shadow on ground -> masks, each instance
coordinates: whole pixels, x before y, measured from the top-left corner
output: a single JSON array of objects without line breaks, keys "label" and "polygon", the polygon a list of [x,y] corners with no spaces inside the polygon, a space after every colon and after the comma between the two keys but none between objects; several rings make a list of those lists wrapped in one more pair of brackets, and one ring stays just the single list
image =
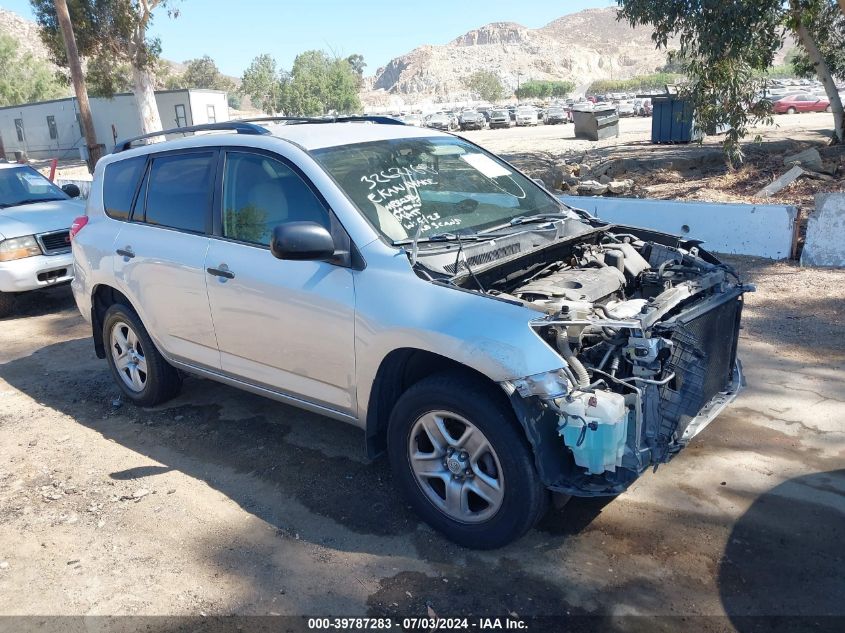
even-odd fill
[{"label": "shadow on ground", "polygon": [[[740,633],[768,630],[845,630],[845,469],[792,478],[756,498],[750,507],[734,524],[718,572],[718,586],[725,610]],[[767,618],[753,617],[762,614]]]},{"label": "shadow on ground", "polygon": [[0,319],[0,323],[20,318],[41,316],[55,313],[75,307],[74,300],[69,285],[60,286],[16,295],[11,316]]}]

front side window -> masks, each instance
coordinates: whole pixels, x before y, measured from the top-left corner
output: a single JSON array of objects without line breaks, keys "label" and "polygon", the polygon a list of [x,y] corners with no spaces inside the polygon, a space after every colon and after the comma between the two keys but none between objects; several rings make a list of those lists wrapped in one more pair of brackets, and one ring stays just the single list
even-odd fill
[{"label": "front side window", "polygon": [[297,221],[314,221],[330,229],[328,212],[321,202],[301,177],[283,162],[264,155],[241,152],[229,152],[226,157],[223,183],[223,233],[226,238],[269,246],[273,228],[286,222]]},{"label": "front side window", "polygon": [[20,166],[9,168],[0,169],[0,209],[23,204],[29,204],[53,200],[64,200],[70,198],[63,191],[34,169],[28,166]]},{"label": "front side window", "polygon": [[46,117],[48,126],[49,136],[51,140],[55,140],[58,138],[58,134],[55,116],[50,115]]},{"label": "front side window", "polygon": [[19,118],[14,120],[15,127],[16,131],[17,139],[20,142],[24,142],[24,125],[22,119]]},{"label": "front side window", "polygon": [[124,220],[128,219],[137,187],[146,165],[146,157],[140,156],[109,164],[105,167],[103,182],[103,203],[106,214],[113,219]]},{"label": "front side window", "polygon": [[176,127],[186,127],[187,123],[185,105],[181,104],[175,104],[176,122]]},{"label": "front side window", "polygon": [[143,221],[149,224],[167,227],[192,232],[201,233],[205,231],[209,214],[214,177],[215,153],[210,152],[158,156],[153,159],[148,178],[145,211]]},{"label": "front side window", "polygon": [[421,237],[444,233],[469,234],[503,224],[518,216],[562,212],[563,207],[552,197],[531,181],[494,156],[458,138],[431,137],[387,140],[313,150],[312,154],[376,228],[389,239],[396,241],[415,236],[418,230]]},{"label": "front side window", "polygon": [[214,105],[207,105],[207,119],[209,123],[216,123],[216,114]]}]

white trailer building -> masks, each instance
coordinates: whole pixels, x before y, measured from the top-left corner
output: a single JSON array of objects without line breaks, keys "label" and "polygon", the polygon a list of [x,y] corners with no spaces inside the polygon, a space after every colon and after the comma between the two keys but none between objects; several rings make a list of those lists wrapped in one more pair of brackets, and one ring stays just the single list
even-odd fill
[{"label": "white trailer building", "polygon": [[[87,150],[78,113],[78,103],[76,97],[0,108],[0,146],[8,159],[13,161],[16,152],[23,152],[31,158],[50,158],[67,159],[84,157]],[[221,91],[198,89],[156,91],[156,100],[164,129],[191,125],[225,121],[229,120],[227,94]],[[110,152],[117,141],[141,134],[134,96],[128,93],[115,95],[113,99],[91,98],[90,103],[98,143],[105,145],[106,152]]]}]

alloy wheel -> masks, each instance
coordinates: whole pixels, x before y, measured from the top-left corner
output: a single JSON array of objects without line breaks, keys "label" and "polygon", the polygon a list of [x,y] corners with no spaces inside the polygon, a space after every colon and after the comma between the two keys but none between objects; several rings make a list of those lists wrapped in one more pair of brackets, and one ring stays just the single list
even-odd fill
[{"label": "alloy wheel", "polygon": [[115,366],[125,386],[132,391],[138,393],[144,390],[148,379],[147,360],[141,342],[137,334],[130,325],[122,321],[116,321],[110,330],[110,344],[112,357]]},{"label": "alloy wheel", "polygon": [[503,473],[499,459],[488,440],[478,428],[460,415],[446,411],[430,411],[419,417],[413,425],[409,436],[408,459],[418,485],[432,504],[453,520],[464,523],[478,523],[489,519],[496,514],[503,502],[505,489]]}]

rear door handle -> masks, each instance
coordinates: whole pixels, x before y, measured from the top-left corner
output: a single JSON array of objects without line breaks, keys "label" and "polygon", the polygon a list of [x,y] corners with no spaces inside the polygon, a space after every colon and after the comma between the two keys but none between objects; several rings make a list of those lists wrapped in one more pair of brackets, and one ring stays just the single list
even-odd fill
[{"label": "rear door handle", "polygon": [[117,254],[128,259],[134,258],[135,254],[130,247],[127,246],[126,248],[116,250]]},{"label": "rear door handle", "polygon": [[212,268],[207,268],[207,272],[211,275],[227,279],[232,279],[235,277],[234,273],[226,269]]}]

